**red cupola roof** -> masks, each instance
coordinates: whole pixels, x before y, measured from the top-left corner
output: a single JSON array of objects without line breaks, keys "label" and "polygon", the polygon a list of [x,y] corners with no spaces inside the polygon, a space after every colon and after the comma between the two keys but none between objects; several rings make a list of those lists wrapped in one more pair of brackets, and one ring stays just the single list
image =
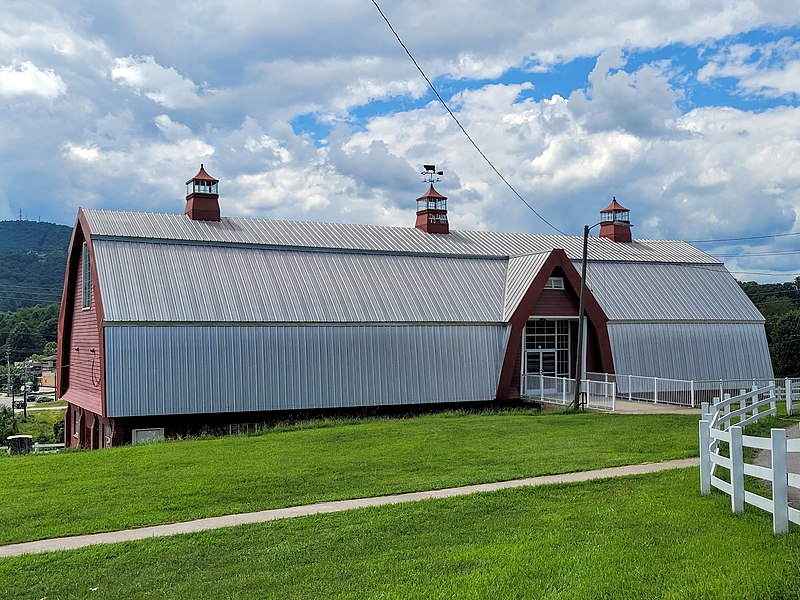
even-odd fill
[{"label": "red cupola roof", "polygon": [[613,212],[629,212],[629,210],[621,205],[617,202],[615,197],[613,197],[612,202],[604,209],[600,211],[601,214]]},{"label": "red cupola roof", "polygon": [[202,162],[200,168],[197,174],[191,179],[185,182],[188,186],[192,181],[197,180],[209,181],[213,183],[219,183],[219,181],[211,176],[205,171]]},{"label": "red cupola roof", "polygon": [[417,199],[417,201],[432,200],[439,200],[443,201],[448,199],[439,193],[435,190],[432,184],[431,184],[428,191]]}]

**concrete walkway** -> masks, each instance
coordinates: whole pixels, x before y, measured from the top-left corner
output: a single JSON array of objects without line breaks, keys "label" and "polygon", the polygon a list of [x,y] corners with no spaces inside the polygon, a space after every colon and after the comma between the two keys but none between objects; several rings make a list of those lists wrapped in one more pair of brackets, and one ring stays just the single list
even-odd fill
[{"label": "concrete walkway", "polygon": [[[800,474],[800,453],[789,452],[787,455],[787,472],[794,473]],[[760,450],[753,462],[756,465],[771,468],[771,452],[768,450]],[[789,485],[788,492],[788,504],[793,508],[800,510],[800,490]],[[786,428],[786,433],[787,439],[795,439],[800,438],[800,424]],[[771,482],[766,481],[766,487],[771,491]]]},{"label": "concrete walkway", "polygon": [[554,475],[436,490],[366,498],[325,502],[307,505],[222,516],[177,523],[112,532],[51,539],[0,546],[0,557],[8,557],[26,554],[74,549],[99,544],[106,544],[211,530],[228,527],[326,513],[332,513],[359,508],[404,503],[436,498],[445,498],[526,486],[537,486],[561,483],[585,482],[590,480],[651,473],[672,469],[699,466],[699,458],[685,459]]},{"label": "concrete walkway", "polygon": [[687,414],[700,415],[700,408],[694,408],[662,403],[658,404],[650,402],[620,400],[618,397],[615,402],[615,413],[624,414]]}]

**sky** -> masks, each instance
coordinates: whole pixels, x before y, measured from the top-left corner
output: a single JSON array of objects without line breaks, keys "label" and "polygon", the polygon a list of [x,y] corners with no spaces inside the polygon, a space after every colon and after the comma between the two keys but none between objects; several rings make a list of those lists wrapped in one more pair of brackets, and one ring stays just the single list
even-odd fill
[{"label": "sky", "polygon": [[[0,10],[0,220],[23,218],[73,225],[79,207],[183,213],[186,181],[203,165],[219,181],[222,216],[414,226],[415,199],[427,189],[419,172],[429,163],[445,173],[435,188],[447,197],[451,229],[555,233],[523,204],[474,148],[428,86],[371,0],[308,1],[260,0],[103,0],[2,0]],[[381,0],[384,14],[466,131],[503,176],[535,210],[561,232],[578,236],[614,198],[631,211],[634,239],[685,239],[724,261],[737,280],[792,281],[800,271],[800,0],[722,1],[718,0],[596,1]]]}]

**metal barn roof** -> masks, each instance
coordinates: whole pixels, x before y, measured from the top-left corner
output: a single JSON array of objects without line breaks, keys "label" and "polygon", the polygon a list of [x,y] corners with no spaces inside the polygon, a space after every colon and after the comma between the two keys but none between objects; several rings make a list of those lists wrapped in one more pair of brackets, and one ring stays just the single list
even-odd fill
[{"label": "metal barn roof", "polygon": [[[193,221],[182,215],[87,210],[107,322],[302,323],[501,323],[507,321],[554,247],[564,249],[578,270],[582,241],[580,237],[483,232],[452,232],[447,235],[432,235],[413,228],[403,228],[225,218],[220,222]],[[587,282],[610,321],[649,321],[763,322],[763,318],[721,263],[684,242],[642,241],[627,245],[593,237],[590,241]]]},{"label": "metal barn roof", "polygon": [[266,248],[96,240],[94,244],[98,274],[107,321],[140,322],[439,322],[501,323],[506,281],[506,265],[504,260],[277,250]]},{"label": "metal barn roof", "polygon": [[[445,235],[432,235],[412,227],[400,227],[291,221],[277,221],[227,217],[218,222],[192,220],[184,215],[98,210],[83,210],[94,238],[118,237],[205,243],[257,245],[279,247],[360,251],[365,252],[496,257],[510,257],[548,252],[554,248],[563,248],[571,260],[581,259],[583,237],[477,231],[453,231]],[[682,241],[637,240],[629,244],[620,244],[604,238],[589,238],[589,253],[593,260],[720,264],[718,260]]]},{"label": "metal barn roof", "polygon": [[[611,321],[657,321],[661,320],[706,321],[749,321],[763,323],[764,318],[723,265],[659,264],[591,262],[587,268],[587,284]],[[575,268],[580,269],[580,263],[575,263]]]}]

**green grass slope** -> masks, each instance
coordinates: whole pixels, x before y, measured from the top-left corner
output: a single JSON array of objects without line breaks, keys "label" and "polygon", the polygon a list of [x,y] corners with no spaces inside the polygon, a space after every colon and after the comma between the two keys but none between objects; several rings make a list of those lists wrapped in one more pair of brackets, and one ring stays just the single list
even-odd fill
[{"label": "green grass slope", "polygon": [[475,414],[449,413],[404,419],[379,419],[351,422],[315,422],[296,429],[271,431],[254,437],[239,436],[170,442],[98,451],[0,459],[0,544],[119,529],[332,500],[381,495],[697,456],[697,415],[674,415],[540,414],[522,410]]},{"label": "green grass slope", "polygon": [[516,489],[457,498],[358,510],[181,536],[0,560],[0,588],[8,598],[299,598],[421,598],[674,599],[693,598],[734,600],[797,598],[800,585],[800,532],[795,527],[789,535],[773,536],[769,514],[753,509],[734,516],[725,495],[699,496],[697,468],[579,484]]}]

